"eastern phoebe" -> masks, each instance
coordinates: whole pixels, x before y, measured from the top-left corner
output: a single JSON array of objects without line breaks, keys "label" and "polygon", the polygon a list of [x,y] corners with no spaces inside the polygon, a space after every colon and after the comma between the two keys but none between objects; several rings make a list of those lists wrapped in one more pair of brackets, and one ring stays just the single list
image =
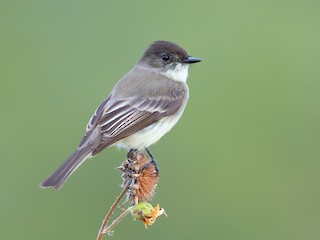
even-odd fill
[{"label": "eastern phoebe", "polygon": [[75,170],[87,159],[94,156],[106,148],[114,145],[131,149],[146,149],[151,156],[147,147],[155,143],[175,125],[181,116],[187,103],[189,95],[188,87],[186,83],[189,65],[202,61],[194,57],[190,57],[184,49],[173,43],[166,41],[156,41],[150,45],[133,69],[126,74],[114,87],[111,93],[101,104],[96,110],[86,127],[86,134],[75,152],[48,178],[40,186],[44,188],[49,187],[53,187],[58,190]]}]

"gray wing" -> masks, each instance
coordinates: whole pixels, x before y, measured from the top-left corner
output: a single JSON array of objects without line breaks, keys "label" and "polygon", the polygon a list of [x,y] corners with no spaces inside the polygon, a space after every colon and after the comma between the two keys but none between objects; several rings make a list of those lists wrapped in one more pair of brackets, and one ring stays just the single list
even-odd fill
[{"label": "gray wing", "polygon": [[112,101],[110,96],[99,106],[87,125],[87,134],[80,145],[81,145],[94,129],[98,128],[101,134],[101,138],[95,149],[93,150],[92,155],[95,155],[105,148],[118,141],[156,122],[165,116],[169,116],[176,112],[182,105],[188,94],[186,87],[182,86],[165,91],[165,95],[148,96],[144,98],[134,97],[123,98]]}]

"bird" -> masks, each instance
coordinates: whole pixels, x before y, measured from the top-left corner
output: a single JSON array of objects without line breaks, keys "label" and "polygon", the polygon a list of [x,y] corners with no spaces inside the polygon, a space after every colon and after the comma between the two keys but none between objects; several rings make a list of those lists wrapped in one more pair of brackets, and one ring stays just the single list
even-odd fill
[{"label": "bird", "polygon": [[86,133],[76,150],[62,164],[54,173],[41,183],[42,188],[54,187],[58,191],[75,170],[87,159],[93,157],[105,149],[111,146],[116,146],[127,149],[145,149],[153,160],[154,158],[148,148],[155,143],[164,135],[171,130],[173,126],[177,123],[185,109],[189,96],[189,89],[186,83],[188,75],[189,66],[194,63],[201,62],[201,59],[189,56],[183,48],[172,42],[166,41],[155,41],[149,45],[141,57],[131,70],[118,81],[108,96],[98,107],[89,121],[86,127]]}]

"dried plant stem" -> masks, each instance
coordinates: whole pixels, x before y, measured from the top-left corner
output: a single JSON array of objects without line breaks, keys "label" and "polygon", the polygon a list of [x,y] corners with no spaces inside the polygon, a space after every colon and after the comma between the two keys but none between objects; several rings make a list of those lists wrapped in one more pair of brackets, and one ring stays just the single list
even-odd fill
[{"label": "dried plant stem", "polygon": [[[96,240],[101,240],[105,235],[110,233],[114,228],[130,211],[134,211],[133,208],[136,207],[139,202],[144,206],[148,203],[151,206],[152,210],[147,213],[149,217],[137,216],[144,218],[138,219],[144,222],[145,226],[150,225],[154,222],[157,217],[162,214],[164,210],[158,207],[154,209],[148,202],[149,202],[154,194],[154,190],[158,181],[159,177],[159,171],[155,162],[155,161],[148,156],[145,156],[142,151],[136,150],[129,150],[131,151],[127,154],[127,158],[118,169],[122,172],[123,184],[122,182],[123,189],[110,208],[103,221],[99,230],[98,235]],[[119,204],[121,200],[129,190],[129,193],[126,199],[131,201],[132,205],[125,210],[108,226],[107,225],[112,215],[116,208]],[[138,210],[141,212],[144,210]],[[148,150],[149,155],[151,155]]]},{"label": "dried plant stem", "polygon": [[123,218],[128,214],[133,207],[131,207],[133,206],[129,207],[124,211],[123,211],[119,217],[115,220],[106,228],[105,228],[101,234],[102,235],[104,235],[110,232],[122,219]]},{"label": "dried plant stem", "polygon": [[[117,198],[112,205],[109,210],[103,221],[98,233],[97,240],[101,240],[105,234],[109,232],[127,213],[129,208],[122,213],[107,229],[106,226],[113,212],[118,205],[121,200],[127,191],[128,190],[129,182],[123,189],[119,196]],[[110,228],[111,225],[112,227],[109,231],[105,231]]]}]

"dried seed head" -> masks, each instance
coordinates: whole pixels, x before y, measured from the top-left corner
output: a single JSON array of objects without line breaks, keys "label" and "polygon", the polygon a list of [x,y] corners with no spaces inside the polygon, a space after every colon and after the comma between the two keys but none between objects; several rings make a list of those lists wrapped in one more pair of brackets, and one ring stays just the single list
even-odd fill
[{"label": "dried seed head", "polygon": [[127,158],[123,163],[118,169],[123,172],[122,177],[123,180],[122,187],[128,186],[128,192],[127,199],[131,201],[133,205],[141,201],[145,201],[149,202],[152,198],[155,192],[155,188],[159,179],[158,171],[155,165],[148,156],[145,156],[141,151],[137,150],[130,150]]}]

